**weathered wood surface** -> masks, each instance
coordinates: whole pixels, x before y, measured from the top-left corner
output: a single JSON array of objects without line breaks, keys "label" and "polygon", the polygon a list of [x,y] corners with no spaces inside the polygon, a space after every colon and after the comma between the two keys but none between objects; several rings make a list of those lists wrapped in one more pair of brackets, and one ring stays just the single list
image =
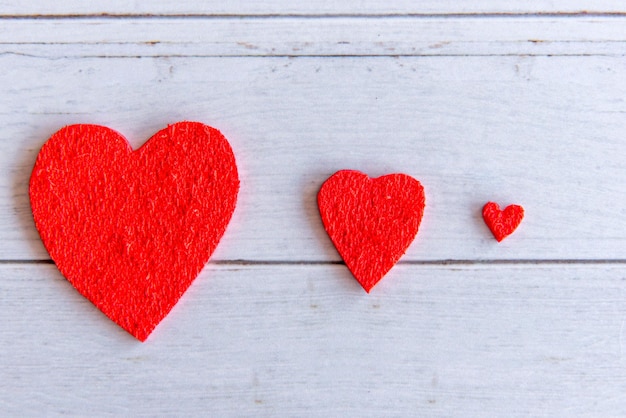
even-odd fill
[{"label": "weathered wood surface", "polygon": [[344,14],[348,15],[371,14],[454,14],[499,13],[534,14],[543,13],[611,13],[624,14],[623,2],[616,0],[522,0],[513,2],[502,0],[477,0],[473,1],[431,0],[414,1],[410,0],[358,0],[338,1],[316,0],[296,2],[287,0],[240,1],[228,1],[208,0],[202,1],[156,0],[148,1],[98,0],[86,2],[77,0],[66,0],[61,2],[45,0],[22,2],[4,0],[0,2],[0,15],[30,16],[35,15],[89,15],[110,14],[133,15],[257,15],[263,16]]},{"label": "weathered wood surface", "polygon": [[[66,2],[0,3],[0,238],[0,416],[75,415],[334,416],[626,416],[625,310],[626,248],[626,16],[620,1],[470,2],[295,2],[275,1],[258,2]],[[28,179],[39,148],[51,134],[68,123],[99,123],[122,132],[135,148],[168,123],[184,119],[202,121],[220,129],[232,141],[243,183],[235,216],[210,265],[146,344],[137,343],[74,291],[51,264],[34,227],[28,201]],[[322,228],[314,198],[321,184],[333,171],[354,168],[374,176],[401,171],[420,179],[427,191],[427,207],[420,234],[398,266],[368,296],[350,276]],[[481,220],[480,209],[487,200],[524,204],[527,215],[518,232],[497,245]],[[86,15],[34,18],[32,15]]]},{"label": "weathered wood surface", "polygon": [[567,18],[550,16],[528,17],[521,16],[507,17],[482,16],[466,17],[438,17],[426,18],[401,16],[397,17],[345,17],[223,18],[135,18],[7,19],[2,22],[4,30],[0,34],[0,49],[2,53],[56,59],[95,57],[137,57],[276,56],[420,56],[571,55],[604,55],[621,56],[626,53],[626,18],[602,16]]},{"label": "weathered wood surface", "polygon": [[[304,58],[89,58],[56,60],[7,55],[0,57],[2,93],[0,121],[4,127],[0,162],[4,174],[0,179],[1,232],[0,257],[11,260],[47,259],[32,222],[27,194],[28,177],[39,148],[52,133],[66,124],[85,122],[108,125],[124,133],[136,147],[166,123],[184,119],[199,120],[221,129],[233,144],[242,173],[241,200],[228,234],[215,259],[328,261],[339,260],[321,226],[314,197],[324,179],[340,168],[360,169],[374,176],[397,170],[420,178],[427,190],[427,207],[423,227],[405,260],[480,259],[622,259],[626,241],[626,142],[623,138],[626,126],[626,65],[621,57],[554,57]],[[486,200],[525,205],[528,218],[513,238],[497,246],[482,222],[479,210]]]},{"label": "weathered wood surface", "polygon": [[0,266],[0,293],[1,370],[0,406],[6,415],[229,416],[426,416],[620,416],[626,411],[625,349],[626,345],[624,290],[626,275],[623,265],[585,266],[399,266],[368,296],[341,266],[208,266],[181,302],[144,345],[137,342],[76,293],[52,265]]}]

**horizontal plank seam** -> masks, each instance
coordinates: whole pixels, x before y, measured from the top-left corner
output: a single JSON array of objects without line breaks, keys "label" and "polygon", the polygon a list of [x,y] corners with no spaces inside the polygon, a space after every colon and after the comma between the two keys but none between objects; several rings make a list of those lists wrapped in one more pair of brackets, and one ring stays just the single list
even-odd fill
[{"label": "horizontal plank seam", "polygon": [[561,18],[573,18],[606,17],[622,18],[626,17],[626,11],[576,11],[572,12],[531,12],[527,13],[511,12],[456,13],[327,13],[318,13],[314,14],[308,13],[299,14],[295,13],[249,14],[228,14],[184,13],[158,14],[134,13],[66,14],[0,14],[0,20],[58,20],[81,19],[109,19],[113,20],[130,19],[270,19],[301,18],[305,19],[334,18],[419,18],[423,19],[440,18],[466,19],[499,18],[536,18],[540,17]]},{"label": "horizontal plank seam", "polygon": [[258,59],[277,58],[287,58],[291,59],[302,58],[425,58],[458,57],[573,57],[625,57],[626,53],[529,53],[525,52],[493,54],[383,54],[304,54],[300,55],[284,54],[270,55],[252,54],[248,55],[244,54],[225,55],[221,54],[193,54],[187,55],[183,54],[127,55],[67,55],[51,56],[22,53],[11,51],[0,51],[0,56],[5,56],[12,55],[32,58],[52,60],[69,59],[163,59],[190,58],[254,58]]},{"label": "horizontal plank seam", "polygon": [[[74,46],[78,45],[89,46],[112,45],[135,45],[148,46],[189,44],[198,45],[214,43],[213,41],[191,41],[185,40],[177,41],[165,40],[167,41],[153,40],[147,41],[139,40],[134,41],[53,41],[49,42],[45,41],[0,41],[0,45],[4,46],[9,45],[27,45],[48,46],[52,45],[57,46]],[[505,40],[498,40],[494,38],[489,40],[455,40],[449,42],[456,44],[483,44],[487,43],[500,44],[556,44],[554,43],[577,44],[614,43],[618,44],[626,42],[626,39],[559,39],[549,40],[527,39]],[[352,42],[344,41],[322,41],[318,44],[329,44],[350,45]],[[228,43],[236,43],[232,41]]]},{"label": "horizontal plank seam", "polygon": [[[397,265],[509,265],[546,265],[550,264],[567,265],[587,265],[626,264],[626,259],[480,259],[476,260],[466,259],[446,259],[442,260],[415,260],[399,261]],[[213,265],[258,266],[303,265],[344,265],[344,261],[299,260],[214,260],[207,263]],[[0,260],[0,265],[18,265],[39,264],[50,265],[55,264],[52,260],[46,259],[38,260]]]}]

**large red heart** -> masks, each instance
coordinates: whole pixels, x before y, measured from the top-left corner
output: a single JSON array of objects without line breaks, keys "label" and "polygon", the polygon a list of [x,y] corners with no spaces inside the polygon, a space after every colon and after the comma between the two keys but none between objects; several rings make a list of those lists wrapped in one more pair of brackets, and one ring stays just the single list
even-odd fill
[{"label": "large red heart", "polygon": [[165,317],[201,271],[224,233],[235,207],[239,186],[239,180],[234,156],[228,141],[218,130],[197,122],[178,122],[158,132],[134,152],[124,137],[109,128],[92,125],[72,125],[59,130],[44,144],[37,158],[30,181],[30,200],[36,226],[47,250],[61,272],[79,292],[92,302],[106,315],[139,340],[144,341],[158,324]]},{"label": "large red heart", "polygon": [[416,179],[404,174],[392,174],[373,179],[358,171],[342,170],[330,177],[323,185],[318,195],[318,205],[324,226],[339,253],[354,276],[368,293],[398,261],[416,236],[422,218],[425,205],[425,196],[423,187]]},{"label": "large red heart", "polygon": [[499,205],[494,202],[488,202],[483,208],[483,218],[486,224],[498,242],[500,242],[509,235],[515,231],[523,219],[524,215],[524,208],[518,205],[509,205],[504,210],[500,210]]}]

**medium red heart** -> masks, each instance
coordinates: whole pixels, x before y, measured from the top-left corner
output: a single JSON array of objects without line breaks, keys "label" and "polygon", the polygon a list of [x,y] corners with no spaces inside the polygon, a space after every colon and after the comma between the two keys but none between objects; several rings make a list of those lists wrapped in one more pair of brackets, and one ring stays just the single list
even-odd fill
[{"label": "medium red heart", "polygon": [[235,207],[239,186],[239,180],[234,156],[228,141],[218,130],[197,122],[178,122],[158,132],[134,152],[124,137],[109,128],[92,125],[72,125],[59,130],[45,143],[38,155],[30,180],[30,200],[36,226],[47,250],[61,272],[79,292],[92,302],[106,315],[139,340],[144,341],[158,324],[165,317],[201,271],[224,233]]},{"label": "medium red heart", "polygon": [[362,286],[368,293],[398,261],[416,236],[422,218],[425,205],[425,196],[423,187],[416,179],[404,174],[392,174],[373,179],[358,171],[344,170],[336,173],[323,184],[318,195],[318,205],[325,229],[349,269]]},{"label": "medium red heart", "polygon": [[488,202],[483,209],[483,218],[486,224],[498,242],[500,242],[509,235],[514,232],[521,222],[524,216],[524,208],[518,205],[513,205],[507,206],[502,212],[500,209],[498,204],[494,202]]}]

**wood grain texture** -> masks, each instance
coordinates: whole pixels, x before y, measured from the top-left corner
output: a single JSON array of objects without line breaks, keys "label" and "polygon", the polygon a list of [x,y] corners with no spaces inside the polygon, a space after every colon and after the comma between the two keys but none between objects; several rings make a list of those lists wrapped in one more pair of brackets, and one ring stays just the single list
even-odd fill
[{"label": "wood grain texture", "polygon": [[190,291],[144,345],[136,341],[102,315],[67,283],[51,264],[23,266],[0,266],[0,323],[3,377],[0,381],[0,408],[4,415],[103,415],[146,416],[164,415],[241,416],[273,415],[344,416],[555,416],[620,416],[626,413],[624,270],[622,266],[593,266],[427,267],[399,266],[368,296],[343,266],[208,266]]},{"label": "wood grain texture", "polygon": [[424,0],[417,2],[409,0],[396,0],[392,2],[384,0],[352,0],[337,2],[322,0],[312,0],[304,2],[296,2],[285,0],[241,1],[225,1],[209,0],[198,2],[194,1],[158,0],[149,1],[100,0],[85,2],[74,0],[55,2],[40,0],[19,3],[6,0],[1,0],[0,10],[3,15],[44,15],[119,14],[164,15],[175,14],[198,15],[213,15],[220,14],[235,15],[336,14],[433,14],[500,13],[576,13],[623,12],[623,3],[617,0],[525,0],[510,2],[499,0],[477,0],[470,2],[461,2],[449,0]]},{"label": "wood grain texture", "polygon": [[[626,229],[626,61],[626,11],[619,1],[406,1],[288,2],[284,0],[253,2],[108,1],[0,2],[0,296],[0,416],[626,416],[626,309],[624,305]],[[239,203],[232,222],[211,263],[146,344],[139,344],[78,294],[52,264],[37,235],[28,203],[28,179],[39,148],[51,134],[69,123],[98,123],[119,130],[136,148],[166,123],[194,119],[221,129],[235,150],[242,182]],[[367,296],[348,272],[323,229],[314,198],[323,181],[338,169],[359,169],[373,176],[402,171],[419,179],[426,189],[426,211],[418,237],[398,266]],[[498,245],[481,219],[481,208],[487,200],[524,205],[527,216],[516,233]]]},{"label": "wood grain texture", "polygon": [[[3,102],[0,107],[4,138],[0,158],[0,204],[2,208],[0,254],[1,259],[47,259],[32,223],[26,186],[38,149],[52,133],[68,123],[99,123],[121,131],[137,147],[167,123],[185,119],[202,121],[220,129],[232,143],[242,174],[240,201],[227,235],[215,254],[217,260],[289,260],[330,261],[339,259],[322,227],[314,198],[323,181],[338,169],[358,169],[373,176],[402,171],[420,180],[426,189],[426,210],[422,229],[404,260],[488,259],[623,259],[626,242],[626,166],[622,163],[625,153],[626,65],[620,57],[499,57],[359,58],[196,58],[44,59],[9,55],[0,58]],[[522,204],[528,212],[524,222],[512,238],[497,246],[481,219],[481,208],[488,200]]]},{"label": "wood grain texture", "polygon": [[479,17],[444,18],[392,17],[373,18],[369,17],[314,18],[290,17],[272,19],[236,18],[107,19],[103,18],[69,19],[10,19],[3,22],[5,30],[0,33],[0,53],[41,57],[52,59],[92,57],[129,57],[284,56],[381,56],[556,55],[608,55],[623,56],[626,52],[626,17],[583,17],[572,19],[553,17]]}]

